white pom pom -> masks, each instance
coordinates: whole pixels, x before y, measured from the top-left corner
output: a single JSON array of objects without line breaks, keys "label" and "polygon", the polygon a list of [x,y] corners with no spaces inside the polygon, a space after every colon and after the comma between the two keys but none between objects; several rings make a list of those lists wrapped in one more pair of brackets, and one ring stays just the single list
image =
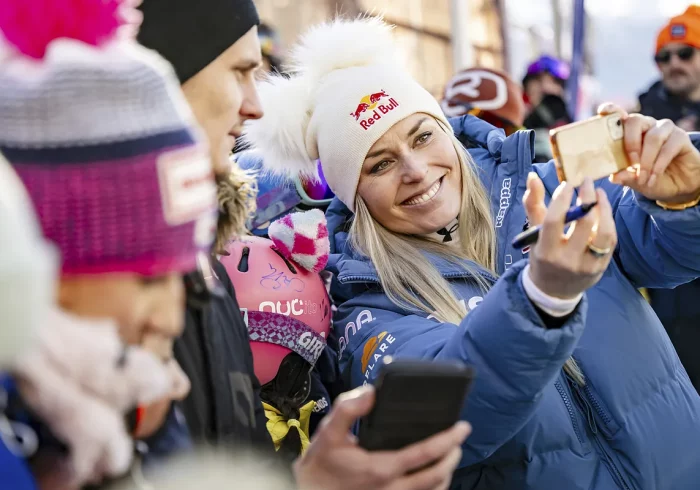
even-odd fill
[{"label": "white pom pom", "polygon": [[317,156],[308,154],[305,141],[306,128],[308,124],[313,85],[304,77],[295,77],[288,79],[281,76],[273,76],[259,84],[258,89],[264,114],[261,119],[248,121],[244,127],[243,142],[251,145],[262,158],[263,167],[274,174],[295,177],[299,175],[318,179],[316,160]]},{"label": "white pom pom", "polygon": [[290,78],[275,75],[259,83],[259,92],[264,114],[261,119],[247,121],[242,140],[260,152],[264,168],[275,174],[293,178],[299,176],[318,180],[315,150],[306,147],[306,134],[313,107],[313,97],[324,76],[334,71],[352,67],[376,65],[400,67],[400,57],[391,38],[392,27],[379,18],[366,17],[353,20],[339,19],[313,27],[306,33],[292,53],[290,67],[294,75]]},{"label": "white pom pom", "polygon": [[371,17],[363,17],[354,20],[338,19],[312,27],[307,33],[303,35],[300,42],[292,51],[289,65],[292,71],[303,74],[316,81],[325,75],[335,70],[358,66],[399,64],[400,57],[391,35],[393,26],[386,24],[381,18]]}]

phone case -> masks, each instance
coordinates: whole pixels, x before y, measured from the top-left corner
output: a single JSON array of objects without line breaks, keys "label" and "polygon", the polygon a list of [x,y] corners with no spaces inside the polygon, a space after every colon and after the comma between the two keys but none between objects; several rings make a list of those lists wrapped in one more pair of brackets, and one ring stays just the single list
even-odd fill
[{"label": "phone case", "polygon": [[550,131],[550,141],[558,175],[560,181],[566,181],[578,187],[587,176],[597,180],[618,172],[630,166],[623,140],[624,134],[621,116],[617,114],[599,116],[583,121],[567,125]]},{"label": "phone case", "polygon": [[459,420],[465,399],[474,377],[474,370],[459,363],[442,363],[438,362],[399,360],[384,365],[376,383],[376,400],[374,410],[360,422],[359,441],[360,446],[368,450],[397,450],[425,439],[452,426]]}]

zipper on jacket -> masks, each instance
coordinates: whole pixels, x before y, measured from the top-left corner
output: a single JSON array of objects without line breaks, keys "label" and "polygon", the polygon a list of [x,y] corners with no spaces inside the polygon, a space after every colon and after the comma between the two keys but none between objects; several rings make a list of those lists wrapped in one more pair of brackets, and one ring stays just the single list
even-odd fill
[{"label": "zipper on jacket", "polygon": [[[594,411],[604,420],[610,421],[609,417],[605,416],[601,406],[592,395],[589,387],[583,388],[566,374],[565,377],[578,402],[579,407],[584,411],[595,442],[599,452],[606,462],[619,486],[625,490],[631,490],[624,480],[622,473],[617,466],[613,458],[608,452],[599,436],[598,425],[594,415]],[[589,400],[593,400],[593,407]]]},{"label": "zipper on jacket", "polygon": [[556,381],[555,386],[560,395],[561,396],[568,411],[573,428],[579,442],[583,445],[584,441],[579,428],[576,418],[572,402],[569,397],[565,390],[560,381]]},{"label": "zipper on jacket", "polygon": [[621,473],[616,464],[605,448],[597,435],[592,439],[594,439],[600,451],[600,452],[607,462],[608,466],[612,471],[614,480],[617,480],[618,485],[625,490],[631,490],[629,486],[626,483]]},{"label": "zipper on jacket", "polygon": [[[585,409],[589,425],[594,433],[601,432],[606,439],[612,439],[612,433],[609,428],[613,421],[596,397],[588,384],[581,386],[566,374],[568,383],[574,388],[577,398]],[[596,423],[596,414],[601,424]]]},{"label": "zipper on jacket", "polygon": [[602,432],[606,438],[611,439],[612,437],[611,433],[607,429],[610,424],[611,424],[612,420],[603,408],[597,399],[593,394],[588,384],[582,387],[588,401],[592,404],[593,408],[602,422],[603,422]]},{"label": "zipper on jacket", "polygon": [[338,280],[341,284],[356,283],[365,282],[376,283],[378,284],[379,282],[378,278],[370,276],[365,276],[355,275],[353,276],[349,276],[339,277]]},{"label": "zipper on jacket", "polygon": [[596,422],[593,408],[585,396],[581,393],[580,386],[569,374],[565,372],[564,375],[571,390],[579,405],[583,410],[586,420],[591,431],[594,435],[598,435],[598,425]]}]

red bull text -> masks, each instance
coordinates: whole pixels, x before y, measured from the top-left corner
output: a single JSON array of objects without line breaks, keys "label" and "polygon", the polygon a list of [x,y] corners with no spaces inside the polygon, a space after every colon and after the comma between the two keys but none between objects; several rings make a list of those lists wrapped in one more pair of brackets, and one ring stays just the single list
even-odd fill
[{"label": "red bull text", "polygon": [[[354,111],[349,114],[358,122],[364,130],[368,130],[371,126],[381,119],[383,115],[387,114],[400,105],[395,99],[390,97],[383,89],[381,91],[364,96]],[[383,99],[387,99],[386,103],[380,104],[379,102]],[[364,113],[368,113],[367,117],[363,117]]]}]

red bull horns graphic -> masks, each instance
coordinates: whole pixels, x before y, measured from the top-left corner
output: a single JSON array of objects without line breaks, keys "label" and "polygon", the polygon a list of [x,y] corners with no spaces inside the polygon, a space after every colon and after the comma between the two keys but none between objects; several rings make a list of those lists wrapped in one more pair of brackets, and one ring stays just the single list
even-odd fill
[{"label": "red bull horns graphic", "polygon": [[[395,99],[390,97],[383,89],[382,91],[363,96],[354,112],[349,113],[360,123],[361,127],[365,130],[369,129],[375,122],[380,120],[383,116],[400,105]],[[379,103],[381,99],[388,99],[388,103],[384,104]],[[370,113],[366,118],[362,118],[364,113]]]}]

